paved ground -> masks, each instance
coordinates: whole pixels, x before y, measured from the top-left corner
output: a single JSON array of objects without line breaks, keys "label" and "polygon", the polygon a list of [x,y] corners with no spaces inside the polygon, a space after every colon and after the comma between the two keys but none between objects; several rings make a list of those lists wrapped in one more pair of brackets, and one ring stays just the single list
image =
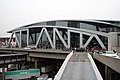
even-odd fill
[{"label": "paved ground", "polygon": [[74,54],[69,61],[66,67],[64,72],[63,73],[61,80],[97,80],[94,72],[91,64],[89,61],[88,57],[87,59],[87,54],[82,54],[78,53],[80,54]]}]

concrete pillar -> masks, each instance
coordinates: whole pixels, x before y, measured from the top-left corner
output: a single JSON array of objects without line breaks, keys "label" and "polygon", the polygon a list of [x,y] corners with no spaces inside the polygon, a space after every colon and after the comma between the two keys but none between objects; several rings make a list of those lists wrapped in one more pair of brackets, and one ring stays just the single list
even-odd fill
[{"label": "concrete pillar", "polygon": [[27,46],[29,46],[29,29],[27,29]]},{"label": "concrete pillar", "polygon": [[20,39],[20,48],[22,48],[22,31],[20,31],[20,37],[19,35]]},{"label": "concrete pillar", "polygon": [[70,30],[68,30],[68,48],[70,48]]},{"label": "concrete pillar", "polygon": [[105,66],[105,80],[108,80],[108,68],[109,67]]},{"label": "concrete pillar", "polygon": [[56,37],[55,28],[53,28],[53,43],[55,49],[56,47]]},{"label": "concrete pillar", "polygon": [[112,32],[108,33],[108,50],[113,50],[115,46],[116,48],[118,45],[118,38],[117,34],[119,33],[116,32]]},{"label": "concrete pillar", "polygon": [[82,41],[83,37],[81,32],[79,35],[80,35],[80,39],[79,43],[80,41],[80,46],[78,47],[83,48],[83,39]]},{"label": "concrete pillar", "polygon": [[34,63],[35,61],[35,69],[37,69],[37,60],[35,59]]}]

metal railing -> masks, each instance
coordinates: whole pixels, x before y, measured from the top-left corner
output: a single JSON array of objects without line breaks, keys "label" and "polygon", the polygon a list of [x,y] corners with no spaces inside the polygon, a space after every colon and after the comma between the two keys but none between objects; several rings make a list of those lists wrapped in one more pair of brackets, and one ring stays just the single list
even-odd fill
[{"label": "metal railing", "polygon": [[97,78],[97,80],[103,80],[103,79],[95,63],[91,55],[88,53],[88,57],[94,70],[95,74]]},{"label": "metal railing", "polygon": [[73,50],[66,58],[58,72],[55,76],[54,80],[60,80],[63,73],[68,62],[72,55],[73,55]]}]

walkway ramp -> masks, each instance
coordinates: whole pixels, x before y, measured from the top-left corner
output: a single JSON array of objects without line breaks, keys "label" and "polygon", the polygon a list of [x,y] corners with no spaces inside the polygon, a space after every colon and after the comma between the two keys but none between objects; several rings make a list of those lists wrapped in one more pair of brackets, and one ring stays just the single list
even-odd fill
[{"label": "walkway ramp", "polygon": [[[60,78],[58,79],[56,77],[56,80],[99,80],[103,80],[100,74],[98,74],[96,69],[94,69],[96,68],[92,66],[96,64],[92,64],[94,61],[93,62],[93,58],[92,61],[92,63],[91,62],[91,58],[90,60],[91,55],[86,53],[75,53],[73,54],[72,55],[69,59],[67,63],[65,69],[64,67],[63,73],[61,70],[62,73]],[[97,75],[99,76],[96,76]]]},{"label": "walkway ramp", "polygon": [[73,54],[73,55],[70,59],[62,75],[61,80],[97,80],[96,76],[95,75],[94,71],[90,62],[87,56],[87,54]]}]

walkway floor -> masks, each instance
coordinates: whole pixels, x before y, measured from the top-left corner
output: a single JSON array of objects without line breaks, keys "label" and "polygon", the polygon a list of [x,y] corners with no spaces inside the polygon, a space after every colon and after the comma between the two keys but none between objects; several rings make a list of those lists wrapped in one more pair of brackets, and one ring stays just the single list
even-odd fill
[{"label": "walkway floor", "polygon": [[62,75],[61,80],[97,80],[97,79],[94,72],[91,64],[87,56],[87,54],[83,53],[81,53],[77,54],[79,53],[74,53],[72,57],[70,59],[65,69],[65,70]]}]

